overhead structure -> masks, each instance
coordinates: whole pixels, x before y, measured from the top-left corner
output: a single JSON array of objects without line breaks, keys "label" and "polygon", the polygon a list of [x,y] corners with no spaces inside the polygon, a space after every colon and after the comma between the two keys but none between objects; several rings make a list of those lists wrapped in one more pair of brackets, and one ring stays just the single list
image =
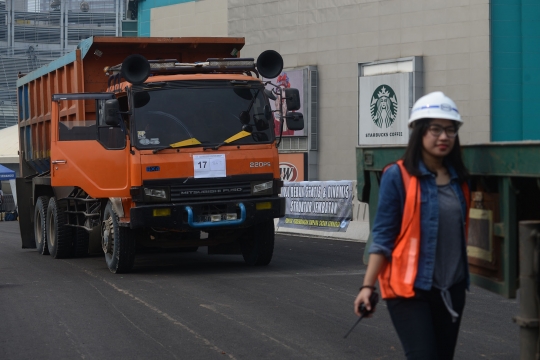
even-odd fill
[{"label": "overhead structure", "polygon": [[32,1],[6,0],[0,2],[0,19],[7,19],[0,22],[0,129],[13,125],[17,123],[16,110],[17,96],[15,83],[19,74],[27,74],[75,49],[79,41],[95,36],[120,36],[124,13],[125,0],[40,0]]}]

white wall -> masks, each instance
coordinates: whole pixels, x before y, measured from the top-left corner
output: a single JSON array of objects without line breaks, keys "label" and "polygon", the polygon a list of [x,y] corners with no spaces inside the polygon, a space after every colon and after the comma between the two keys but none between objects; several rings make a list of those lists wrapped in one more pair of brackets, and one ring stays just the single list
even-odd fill
[{"label": "white wall", "polygon": [[228,13],[226,0],[201,0],[173,5],[154,8],[151,11],[150,33],[152,37],[171,37],[175,36],[186,37],[217,37],[228,36]]},{"label": "white wall", "polygon": [[261,0],[228,0],[228,36],[246,37],[246,44],[241,56],[256,57],[265,49],[275,49],[283,55],[286,67],[317,65],[319,72],[319,180],[356,179],[355,149],[357,145],[358,63],[412,56],[423,56],[424,62],[425,93],[440,89],[456,101],[465,123],[459,132],[462,143],[488,142],[490,138],[490,93],[489,0]]}]

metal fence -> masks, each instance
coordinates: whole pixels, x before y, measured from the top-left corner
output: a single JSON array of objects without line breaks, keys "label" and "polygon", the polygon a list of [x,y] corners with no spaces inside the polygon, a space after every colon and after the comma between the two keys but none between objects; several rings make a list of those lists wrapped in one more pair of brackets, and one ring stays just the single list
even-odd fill
[{"label": "metal fence", "polygon": [[17,104],[16,81],[19,73],[28,73],[48,63],[62,53],[61,51],[40,53],[29,52],[28,49],[13,49],[13,55],[8,55],[6,49],[0,49],[0,128],[5,128],[17,124]]},{"label": "metal fence", "polygon": [[121,36],[121,21],[125,19],[124,0],[0,0],[0,128],[8,127],[17,123],[17,105],[16,82],[19,73],[26,74],[75,49],[80,41],[93,36]]}]

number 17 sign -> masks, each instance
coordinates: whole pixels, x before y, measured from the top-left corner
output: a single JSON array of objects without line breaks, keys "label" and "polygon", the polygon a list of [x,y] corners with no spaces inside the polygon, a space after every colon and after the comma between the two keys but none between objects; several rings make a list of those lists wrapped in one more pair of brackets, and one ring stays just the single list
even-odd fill
[{"label": "number 17 sign", "polygon": [[193,155],[194,169],[194,178],[209,178],[226,177],[226,163],[225,154],[215,154],[211,155]]}]

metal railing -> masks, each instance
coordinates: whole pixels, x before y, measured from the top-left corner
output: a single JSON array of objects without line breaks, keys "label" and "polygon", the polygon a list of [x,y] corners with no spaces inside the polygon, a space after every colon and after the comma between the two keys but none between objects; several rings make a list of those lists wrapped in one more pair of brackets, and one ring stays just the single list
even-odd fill
[{"label": "metal railing", "polygon": [[121,35],[122,22],[125,18],[124,9],[124,1],[118,0],[84,0],[88,6],[84,12],[80,0],[32,0],[28,1],[12,0],[0,0],[0,128],[11,126],[17,123],[17,105],[16,82],[19,73],[28,73],[75,49],[81,40],[94,36],[116,36]]}]

